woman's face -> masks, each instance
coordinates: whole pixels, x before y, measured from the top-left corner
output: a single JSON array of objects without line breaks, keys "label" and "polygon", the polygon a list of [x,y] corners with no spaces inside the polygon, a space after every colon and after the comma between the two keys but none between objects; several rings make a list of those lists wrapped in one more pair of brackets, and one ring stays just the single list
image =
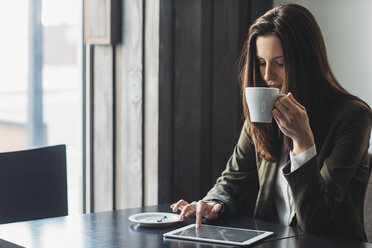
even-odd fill
[{"label": "woman's face", "polygon": [[285,79],[285,67],[282,48],[279,39],[274,35],[270,35],[266,36],[258,36],[256,40],[256,44],[257,54],[256,56],[259,64],[260,70],[261,75],[268,87],[273,88],[278,88],[280,89]]}]

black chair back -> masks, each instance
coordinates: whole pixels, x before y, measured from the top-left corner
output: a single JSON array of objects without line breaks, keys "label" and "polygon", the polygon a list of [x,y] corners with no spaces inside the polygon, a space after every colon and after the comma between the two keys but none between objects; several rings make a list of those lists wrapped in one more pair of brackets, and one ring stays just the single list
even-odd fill
[{"label": "black chair back", "polygon": [[66,149],[65,145],[52,146],[12,152],[0,153],[0,224],[13,222],[51,217],[64,216],[68,214],[67,191],[66,158]]},{"label": "black chair back", "polygon": [[[368,184],[364,203],[364,223],[368,241],[372,243],[372,180],[371,173],[370,174],[370,176]],[[371,172],[372,164],[372,154],[368,154],[369,163],[370,167],[370,173]]]}]

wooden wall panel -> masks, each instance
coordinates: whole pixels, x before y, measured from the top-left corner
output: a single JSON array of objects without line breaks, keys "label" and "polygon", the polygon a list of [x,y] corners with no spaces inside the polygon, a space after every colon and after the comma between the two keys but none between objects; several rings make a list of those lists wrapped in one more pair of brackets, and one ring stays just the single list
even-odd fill
[{"label": "wooden wall panel", "polygon": [[202,92],[202,46],[201,35],[203,30],[202,25],[202,0],[196,1],[191,1],[175,0],[175,46],[174,50],[175,52],[174,108],[174,171],[174,177],[176,182],[173,186],[176,191],[186,199],[190,200],[196,192],[200,191],[200,180],[194,180],[190,184],[190,179],[196,176],[200,175],[201,139],[202,130],[200,125],[202,116],[201,110]]},{"label": "wooden wall panel", "polygon": [[113,146],[114,132],[113,91],[113,46],[94,46],[94,118],[93,122],[94,127],[93,142],[94,151],[93,174],[94,179],[93,188],[94,195],[93,196],[93,212],[113,210],[113,198],[114,194],[113,189],[113,169],[114,159]]},{"label": "wooden wall panel", "polygon": [[242,114],[240,90],[237,79],[238,72],[236,64],[248,31],[249,26],[257,12],[271,7],[272,1],[254,0],[250,1],[240,0],[215,0],[211,1],[193,0],[186,1],[178,0],[160,0],[159,95],[159,202],[172,202],[182,198],[186,200],[198,200],[208,191],[222,171],[236,143],[242,122]]},{"label": "wooden wall panel", "polygon": [[[225,167],[227,161],[231,154],[237,138],[238,130],[238,124],[241,118],[239,87],[237,75],[238,70],[236,62],[241,50],[241,45],[239,42],[239,9],[243,6],[242,1],[234,1],[216,0],[214,8],[214,28],[213,46],[214,50],[213,57],[213,93],[214,99],[213,103],[212,138],[212,155],[211,153],[213,168],[210,172],[212,175],[209,182],[209,188],[215,181]],[[248,11],[247,7],[244,11]]]},{"label": "wooden wall panel", "polygon": [[158,140],[159,116],[159,39],[159,1],[146,0],[145,12],[145,37],[144,63],[145,68],[144,75],[144,205],[155,205],[158,201],[158,148],[159,144]]},{"label": "wooden wall panel", "polygon": [[174,82],[175,73],[174,68],[174,44],[173,40],[174,34],[174,0],[160,0],[159,41],[159,114],[159,127],[158,168],[158,198],[159,202],[169,202],[173,198],[171,189],[175,183],[173,175],[174,171],[173,149],[174,143],[173,137],[174,131],[173,118],[174,120],[174,104],[173,100]]},{"label": "wooden wall panel", "polygon": [[122,0],[84,0],[84,39],[85,43],[90,44],[106,44],[104,45],[112,44],[120,42],[122,32],[122,28],[121,24],[122,22],[121,18]]},{"label": "wooden wall panel", "polygon": [[116,76],[116,84],[117,88],[116,95],[116,115],[116,129],[117,133],[116,140],[116,148],[117,152],[116,163],[116,192],[115,207],[118,209],[132,207],[137,207],[143,205],[143,100],[143,27],[143,12],[144,8],[142,0],[132,0],[128,1],[123,1],[123,31],[122,44],[118,45],[117,51],[118,59],[118,72]]},{"label": "wooden wall panel", "polygon": [[[143,202],[143,117],[144,113],[143,104],[143,77],[144,73],[143,58],[144,9],[143,0],[133,0],[127,1],[115,0],[103,1],[112,4],[109,8],[117,20],[111,19],[111,24],[117,27],[122,27],[122,32],[117,32],[111,36],[110,42],[121,41],[119,45],[92,45],[89,53],[91,57],[89,64],[90,69],[89,80],[91,88],[90,117],[92,121],[89,128],[91,132],[89,135],[92,140],[90,148],[90,164],[91,170],[89,175],[90,191],[90,211],[100,211],[141,206]],[[95,9],[100,6],[97,1],[90,2]],[[92,20],[91,27],[96,31],[93,24],[96,20]],[[96,11],[106,11],[100,8]],[[119,13],[123,13],[122,17]]]},{"label": "wooden wall panel", "polygon": [[201,118],[198,122],[201,129],[200,138],[200,157],[197,165],[199,170],[198,173],[199,177],[197,179],[200,183],[198,191],[194,191],[191,199],[195,200],[195,196],[204,195],[210,186],[211,171],[213,170],[212,157],[212,153],[213,145],[211,137],[213,129],[213,89],[214,85],[213,64],[214,52],[213,41],[214,11],[215,1],[202,1],[201,42],[202,51],[201,54],[201,80],[198,82],[201,86],[201,93],[200,112]]}]

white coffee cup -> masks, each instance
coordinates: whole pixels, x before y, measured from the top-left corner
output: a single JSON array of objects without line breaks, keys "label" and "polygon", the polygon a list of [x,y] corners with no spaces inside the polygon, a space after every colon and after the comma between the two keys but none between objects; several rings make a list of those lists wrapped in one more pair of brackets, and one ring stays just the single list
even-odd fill
[{"label": "white coffee cup", "polygon": [[274,107],[275,101],[281,96],[285,96],[285,94],[279,94],[279,89],[275,88],[261,87],[245,87],[245,98],[248,106],[250,117],[250,121],[252,122],[267,123],[271,123],[272,119],[272,111]]}]

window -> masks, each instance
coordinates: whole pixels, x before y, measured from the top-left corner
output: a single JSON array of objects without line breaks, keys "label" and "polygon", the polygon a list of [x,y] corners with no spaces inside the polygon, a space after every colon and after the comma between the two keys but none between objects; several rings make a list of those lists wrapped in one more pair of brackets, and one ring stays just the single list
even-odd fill
[{"label": "window", "polygon": [[58,1],[48,0],[24,0],[0,2],[0,29],[2,33],[0,43],[0,152],[23,149],[35,146],[43,145],[66,144],[67,150],[67,165],[69,210],[70,214],[82,212],[82,102],[82,27],[81,1],[71,0]]}]

